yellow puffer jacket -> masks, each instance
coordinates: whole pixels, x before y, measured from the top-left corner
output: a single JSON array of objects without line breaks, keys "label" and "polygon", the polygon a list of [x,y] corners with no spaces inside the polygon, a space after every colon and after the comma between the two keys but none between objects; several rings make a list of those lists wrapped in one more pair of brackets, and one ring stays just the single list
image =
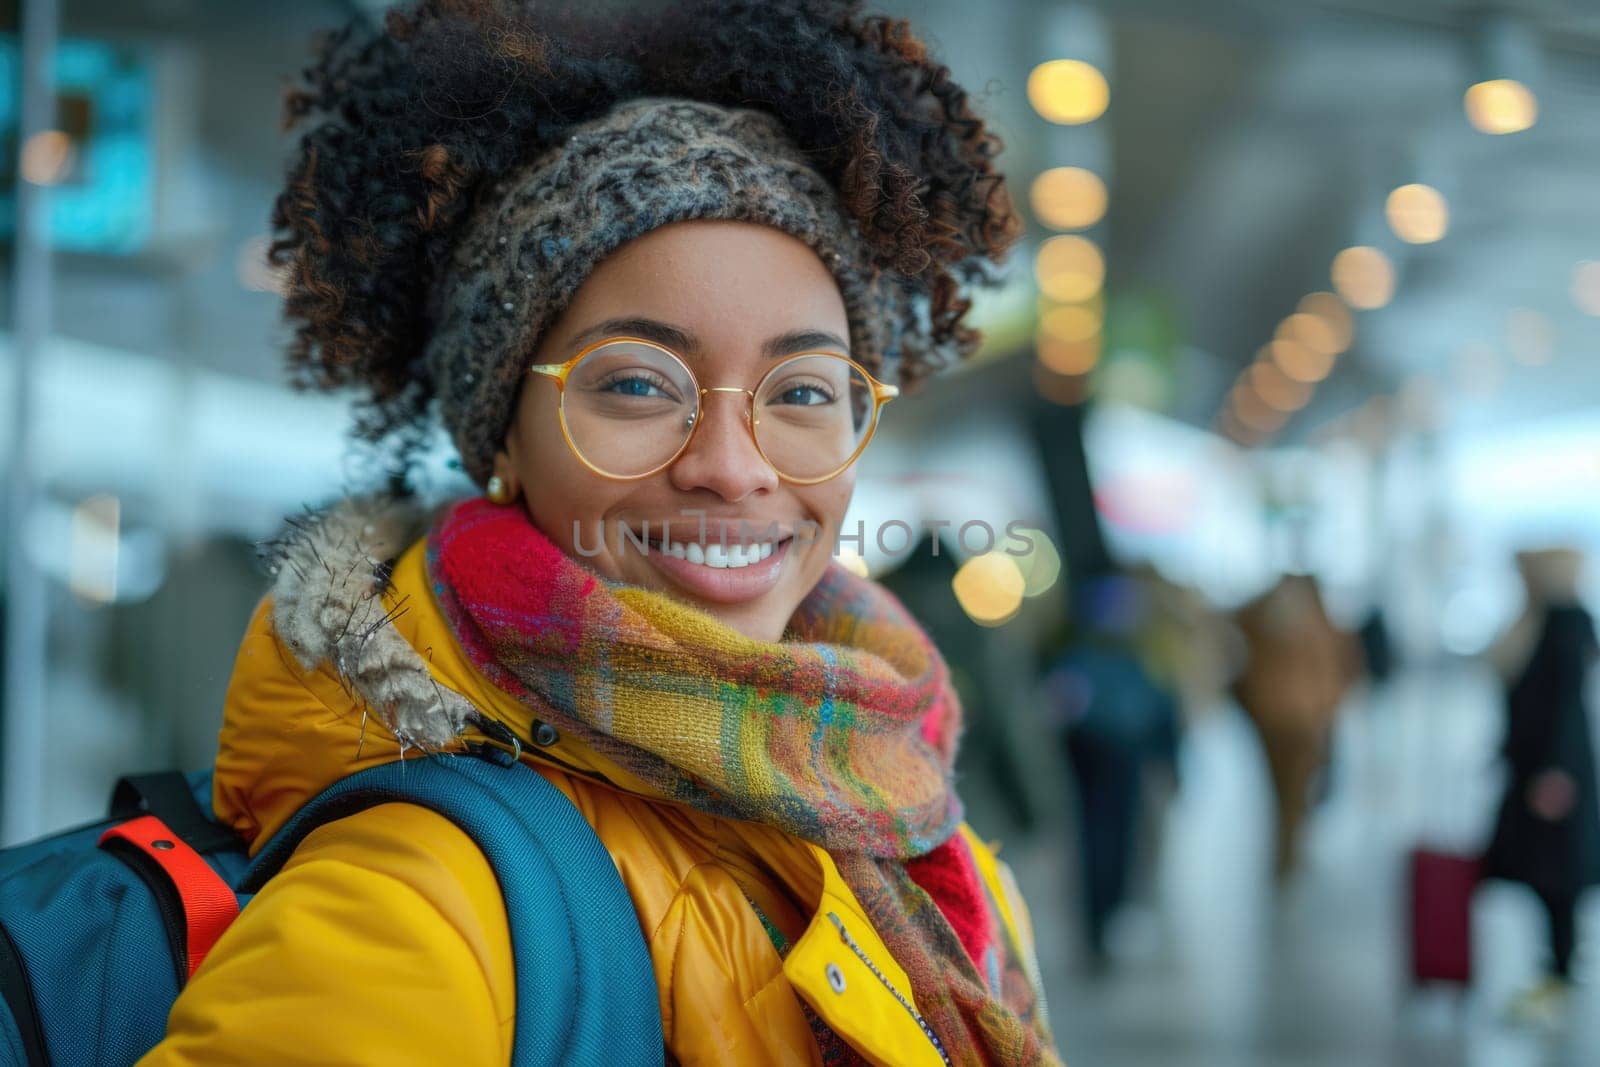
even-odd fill
[{"label": "yellow puffer jacket", "polygon": [[[460,1067],[509,1064],[514,1020],[514,975],[507,917],[491,866],[469,837],[444,817],[418,806],[394,803],[372,808],[315,830],[218,942],[171,1010],[167,1037],[141,1065],[438,1063]],[[820,1054],[801,1002],[872,1063],[936,1067],[942,1059],[894,991],[910,1000],[910,986],[824,850],[771,827],[710,816],[656,796],[646,784],[566,735],[523,756],[574,802],[613,856],[639,915],[657,975],[667,1048],[683,1064],[819,1064]],[[217,814],[259,846],[308,799],[351,772],[402,757],[397,740],[374,718],[364,721],[356,702],[326,663],[308,672],[280,642],[269,597],[258,606],[239,650],[227,698],[216,769],[214,800]],[[419,539],[398,560],[385,604],[404,607],[393,623],[427,663],[435,681],[528,737],[531,711],[481,676],[456,643],[428,588]],[[1027,912],[1003,863],[963,825],[990,891],[1005,905],[1009,936],[1032,966],[1032,935]],[[884,976],[881,980],[844,945],[827,913],[833,912]],[[781,959],[750,900],[788,937],[792,949]],[[844,975],[837,993],[827,974],[834,964]]]}]

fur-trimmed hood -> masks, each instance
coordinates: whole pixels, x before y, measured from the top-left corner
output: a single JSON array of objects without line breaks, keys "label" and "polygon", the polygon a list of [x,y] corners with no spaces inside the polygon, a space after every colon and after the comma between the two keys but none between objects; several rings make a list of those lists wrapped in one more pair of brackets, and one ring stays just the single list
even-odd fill
[{"label": "fur-trimmed hood", "polygon": [[275,831],[300,805],[334,782],[364,767],[427,751],[458,748],[461,742],[487,742],[516,755],[531,752],[642,795],[653,790],[570,736],[541,722],[530,707],[495,686],[467,659],[434,596],[425,568],[426,532],[442,506],[382,494],[347,497],[289,520],[280,535],[260,545],[260,555],[272,580],[242,638],[224,703],[212,797],[216,815],[252,842]]},{"label": "fur-trimmed hood", "polygon": [[290,520],[281,536],[263,545],[262,556],[272,577],[273,624],[280,638],[307,671],[327,662],[347,688],[391,730],[404,746],[435,750],[451,742],[475,716],[475,709],[458,694],[442,688],[433,680],[420,654],[393,626],[393,610],[384,603],[398,555],[425,533],[433,512],[419,502],[382,494],[349,497]]}]

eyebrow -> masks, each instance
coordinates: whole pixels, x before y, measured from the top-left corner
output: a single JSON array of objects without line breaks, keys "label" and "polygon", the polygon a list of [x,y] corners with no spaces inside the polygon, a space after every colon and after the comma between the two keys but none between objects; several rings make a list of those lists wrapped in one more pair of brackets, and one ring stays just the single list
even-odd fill
[{"label": "eyebrow", "polygon": [[[583,331],[572,340],[573,348],[580,348],[608,336],[625,334],[642,338],[686,354],[703,355],[703,345],[692,332],[662,321],[645,317],[615,317],[603,321]],[[821,349],[836,349],[844,355],[849,356],[849,345],[834,333],[826,330],[798,329],[770,337],[762,345],[763,356],[774,358]]]}]

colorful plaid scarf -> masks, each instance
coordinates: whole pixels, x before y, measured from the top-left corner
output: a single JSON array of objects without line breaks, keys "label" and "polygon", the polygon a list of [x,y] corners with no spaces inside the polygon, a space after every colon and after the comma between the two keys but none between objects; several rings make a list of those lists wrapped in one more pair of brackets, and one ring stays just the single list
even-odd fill
[{"label": "colorful plaid scarf", "polygon": [[752,640],[705,612],[665,594],[596,575],[542,534],[521,508],[473,497],[441,510],[429,530],[426,561],[430,584],[456,637],[472,661],[492,682],[672,799],[712,814],[767,823],[826,848],[912,982],[915,1002],[953,1063],[1057,1063],[1031,984],[998,937],[980,971],[959,933],[923,887],[931,864],[972,862],[955,833],[963,811],[950,779],[962,716],[945,663],[923,630],[885,588],[833,564],[795,612],[782,642]]}]

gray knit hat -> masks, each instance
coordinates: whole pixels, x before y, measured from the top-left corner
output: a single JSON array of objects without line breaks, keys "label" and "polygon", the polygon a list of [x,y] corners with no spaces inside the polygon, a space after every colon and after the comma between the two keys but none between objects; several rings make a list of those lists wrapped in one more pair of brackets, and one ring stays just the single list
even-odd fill
[{"label": "gray knit hat", "polygon": [[839,284],[848,317],[852,355],[878,377],[893,382],[908,355],[936,367],[955,361],[959,353],[938,351],[932,335],[928,298],[894,271],[876,269],[857,223],[846,213],[833,186],[811,166],[774,114],[670,97],[635,97],[597,119],[575,126],[565,142],[497,181],[467,221],[430,296],[431,333],[424,353],[440,399],[441,413],[469,476],[482,485],[509,428],[521,381],[541,336],[604,257],[627,242],[665,224],[691,219],[734,219],[769,224],[802,240],[815,249]]}]

